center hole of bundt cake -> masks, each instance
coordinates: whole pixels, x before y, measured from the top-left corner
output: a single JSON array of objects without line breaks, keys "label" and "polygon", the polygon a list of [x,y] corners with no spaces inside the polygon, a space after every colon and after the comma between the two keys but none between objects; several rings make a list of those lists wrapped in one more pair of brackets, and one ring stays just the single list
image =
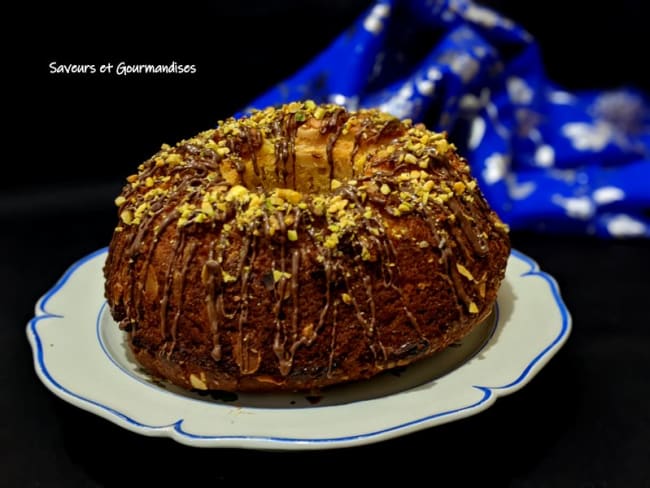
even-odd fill
[{"label": "center hole of bundt cake", "polygon": [[255,153],[243,155],[243,166],[238,169],[233,166],[230,170],[232,178],[231,182],[242,184],[251,191],[256,191],[262,188],[267,191],[277,188],[293,190],[303,194],[325,194],[330,192],[332,179],[344,182],[354,177],[355,171],[351,156],[354,142],[352,137],[338,137],[334,144],[330,134],[321,134],[319,120],[312,123],[308,122],[297,128],[295,135],[290,142],[282,138],[266,138]]}]

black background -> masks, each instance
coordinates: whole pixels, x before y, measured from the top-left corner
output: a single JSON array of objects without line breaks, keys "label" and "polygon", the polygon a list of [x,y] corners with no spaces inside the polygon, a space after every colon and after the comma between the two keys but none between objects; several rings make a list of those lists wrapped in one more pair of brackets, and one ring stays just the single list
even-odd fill
[{"label": "black background", "polygon": [[[366,0],[339,1],[313,0],[292,3],[287,1],[257,2],[183,2],[175,6],[122,6],[113,2],[85,11],[55,3],[43,8],[33,26],[42,41],[34,44],[35,53],[22,56],[30,89],[25,101],[32,109],[21,113],[29,130],[30,161],[17,166],[18,179],[0,179],[0,189],[18,190],[35,185],[120,181],[164,142],[172,143],[210,127],[243,107],[271,86],[289,76],[320,52],[373,2]],[[582,2],[525,2],[489,1],[526,28],[539,40],[549,78],[567,89],[615,88],[625,84],[645,89],[650,86],[643,48],[647,21],[642,1],[618,0],[615,9]],[[195,64],[198,72],[193,75],[50,75],[49,64],[117,64],[121,61],[131,64]],[[38,172],[31,170],[33,161],[38,162]]]},{"label": "black background", "polygon": [[[141,437],[63,402],[49,392],[36,377],[24,329],[36,301],[74,261],[108,243],[115,219],[113,200],[126,177],[163,142],[171,143],[214,125],[307,62],[357,17],[371,2],[310,0],[301,2],[183,2],[174,7],[121,5],[114,2],[72,8],[55,3],[21,15],[17,36],[9,41],[8,80],[16,85],[5,104],[20,108],[6,117],[12,126],[3,165],[17,176],[0,178],[0,335],[0,418],[0,467],[4,486],[120,486],[131,480],[149,485],[184,482],[301,484],[327,482],[434,484],[443,479],[457,486],[578,487],[650,487],[648,460],[650,440],[650,346],[647,312],[650,247],[646,240],[604,241],[589,237],[513,233],[513,244],[556,278],[575,323],[569,342],[529,385],[476,416],[390,441],[359,448],[319,452],[293,453],[193,449],[168,440]],[[613,88],[623,85],[649,89],[646,58],[648,9],[642,2],[622,1],[597,6],[589,2],[488,2],[520,23],[539,40],[549,77],[568,89]],[[195,75],[159,76],[50,75],[47,63],[177,63],[197,65]]]}]

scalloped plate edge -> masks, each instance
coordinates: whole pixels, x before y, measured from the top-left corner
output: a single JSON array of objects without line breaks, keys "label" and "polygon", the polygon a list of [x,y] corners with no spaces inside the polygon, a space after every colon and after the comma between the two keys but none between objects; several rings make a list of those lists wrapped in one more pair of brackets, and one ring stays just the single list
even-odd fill
[{"label": "scalloped plate edge", "polygon": [[112,407],[96,401],[61,385],[50,372],[44,358],[43,345],[38,329],[39,323],[45,320],[57,320],[65,317],[47,311],[48,302],[64,289],[65,285],[76,272],[90,261],[106,253],[108,248],[102,248],[73,263],[52,288],[36,302],[34,317],[28,322],[26,330],[28,339],[33,351],[35,369],[38,376],[47,388],[62,399],[78,407],[95,414],[133,432],[149,436],[167,436],[183,444],[199,447],[231,447],[276,450],[317,449],[349,447],[378,442],[470,416],[485,410],[495,402],[497,398],[515,392],[527,384],[559,350],[569,337],[572,325],[571,316],[560,294],[559,287],[555,279],[540,269],[536,261],[519,251],[512,249],[511,256],[526,264],[529,269],[519,276],[536,276],[544,280],[548,286],[561,318],[561,323],[557,335],[534,357],[526,365],[514,381],[503,385],[490,387],[479,385],[471,385],[483,394],[478,401],[456,408],[421,417],[386,428],[349,436],[310,438],[240,435],[202,435],[188,432],[183,429],[183,418],[163,425],[151,425],[140,422]]}]

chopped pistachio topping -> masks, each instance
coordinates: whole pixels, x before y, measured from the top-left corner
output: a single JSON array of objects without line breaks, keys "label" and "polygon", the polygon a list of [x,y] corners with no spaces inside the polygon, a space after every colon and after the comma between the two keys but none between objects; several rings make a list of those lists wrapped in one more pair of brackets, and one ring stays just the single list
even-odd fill
[{"label": "chopped pistachio topping", "polygon": [[237,277],[225,271],[222,271],[222,278],[225,283],[228,283],[237,281]]},{"label": "chopped pistachio topping", "polygon": [[206,383],[206,377],[204,372],[201,372],[200,376],[198,376],[192,373],[189,377],[189,380],[193,388],[197,389],[198,390],[207,390],[208,388],[207,384]]},{"label": "chopped pistachio topping", "polygon": [[274,269],[272,272],[273,276],[273,279],[275,283],[279,282],[282,279],[288,279],[292,277],[291,273],[285,272],[278,270]]},{"label": "chopped pistachio topping", "polygon": [[[340,106],[307,101],[288,103],[281,107],[253,111],[241,119],[230,118],[219,122],[217,127],[172,146],[164,143],[154,156],[139,166],[138,173],[127,177],[128,186],[114,201],[119,210],[120,227],[137,225],[150,220],[157,230],[166,218],[174,218],[177,230],[196,225],[212,225],[217,230],[296,241],[306,235],[314,239],[318,247],[336,253],[346,243],[352,243],[363,261],[378,260],[377,237],[386,238],[385,218],[407,218],[411,215],[435,215],[437,221],[450,225],[463,216],[453,213],[450,199],[468,205],[481,196],[467,164],[462,158],[448,153],[456,150],[443,133],[436,133],[408,120],[400,121],[389,115],[373,110],[346,111]],[[328,159],[330,170],[328,191],[298,191],[291,180],[291,170],[305,153],[285,154],[295,148],[299,128],[303,126],[317,128],[323,135],[323,145],[335,135],[354,149],[346,175],[340,169],[342,163],[329,161],[332,145],[313,153],[314,161]],[[390,236],[401,239],[410,238],[408,226],[390,231]],[[416,237],[412,242],[422,249],[436,246]],[[467,269],[460,264],[457,271],[468,280],[475,280]],[[495,229],[507,231],[507,226],[495,217],[492,223]],[[455,181],[447,183],[441,174],[453,174]],[[274,271],[274,280],[291,277],[289,273],[279,275]],[[313,178],[327,174],[321,165]],[[226,282],[233,277],[224,272],[222,279]],[[323,189],[323,183],[313,186]]]},{"label": "chopped pistachio topping", "polygon": [[474,277],[471,273],[466,267],[459,263],[458,264],[457,262],[456,267],[460,274],[466,278],[471,281],[474,281]]}]

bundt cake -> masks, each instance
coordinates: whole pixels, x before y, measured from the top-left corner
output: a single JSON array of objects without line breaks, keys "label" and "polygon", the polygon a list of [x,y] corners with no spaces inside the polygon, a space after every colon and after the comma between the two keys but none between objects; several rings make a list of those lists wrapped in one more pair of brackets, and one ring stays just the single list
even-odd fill
[{"label": "bundt cake", "polygon": [[491,313],[511,249],[507,228],[487,204],[467,164],[444,134],[375,110],[348,111],[341,106],[304,101],[287,104],[219,122],[218,126],[173,146],[165,145],[130,177],[116,201],[118,217],[104,269],[105,293],[112,316],[126,333],[135,358],[150,374],[189,389],[239,391],[318,390],[331,385],[364,379],[423,358],[459,340]]}]

